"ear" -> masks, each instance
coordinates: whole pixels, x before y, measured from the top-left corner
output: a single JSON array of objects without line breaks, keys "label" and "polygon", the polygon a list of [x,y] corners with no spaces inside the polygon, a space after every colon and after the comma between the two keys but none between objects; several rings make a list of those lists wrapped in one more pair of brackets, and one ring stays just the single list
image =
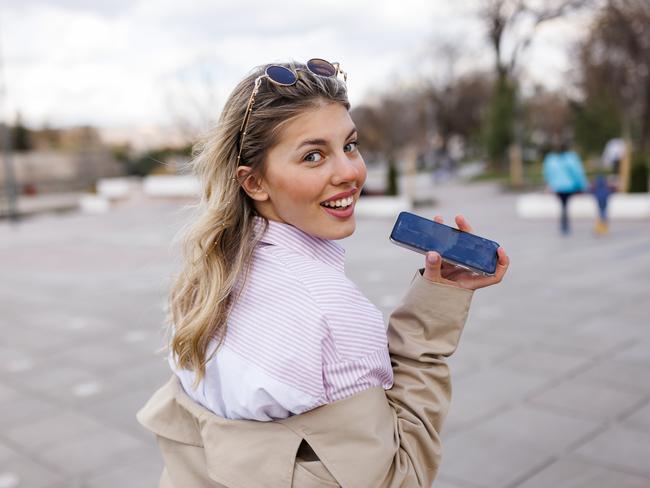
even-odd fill
[{"label": "ear", "polygon": [[253,172],[251,167],[242,165],[237,167],[236,173],[236,177],[242,187],[249,197],[256,201],[266,201],[269,197],[268,193],[263,189],[261,175],[254,173]]}]

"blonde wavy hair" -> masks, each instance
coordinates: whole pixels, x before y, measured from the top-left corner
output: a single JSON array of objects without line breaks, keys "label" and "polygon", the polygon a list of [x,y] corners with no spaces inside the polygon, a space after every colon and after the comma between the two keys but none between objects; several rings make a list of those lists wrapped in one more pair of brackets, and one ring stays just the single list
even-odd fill
[{"label": "blonde wavy hair", "polygon": [[[239,132],[256,78],[265,72],[266,64],[257,67],[237,85],[226,101],[216,126],[195,146],[193,158],[188,165],[200,181],[201,191],[197,217],[186,229],[182,238],[182,260],[180,272],[173,278],[169,296],[168,329],[168,343],[178,367],[195,372],[195,386],[204,378],[206,365],[224,339],[228,314],[239,280],[245,283],[249,265],[259,236],[253,226],[256,210],[253,202],[235,178],[240,140]],[[298,81],[292,86],[277,86],[267,80],[263,80],[251,113],[241,154],[241,164],[251,168],[250,174],[263,176],[266,154],[280,140],[282,127],[289,121],[303,112],[324,103],[339,103],[350,109],[345,85],[338,79],[318,76],[307,70],[305,64],[295,62],[275,63],[298,71]],[[208,358],[208,348],[213,340],[217,340],[217,346]],[[264,230],[269,222],[264,219]]]}]

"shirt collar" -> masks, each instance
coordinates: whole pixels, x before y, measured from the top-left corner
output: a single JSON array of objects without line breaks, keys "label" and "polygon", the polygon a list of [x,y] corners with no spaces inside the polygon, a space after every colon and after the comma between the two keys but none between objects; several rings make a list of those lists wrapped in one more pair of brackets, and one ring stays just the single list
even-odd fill
[{"label": "shirt collar", "polygon": [[[284,248],[289,249],[331,266],[341,272],[344,271],[345,249],[335,241],[317,237],[307,233],[292,225],[272,220],[268,220],[268,227],[265,233],[260,237],[260,242],[275,245]],[[253,216],[254,226],[257,235],[262,232],[264,224],[264,219],[259,216]]]}]

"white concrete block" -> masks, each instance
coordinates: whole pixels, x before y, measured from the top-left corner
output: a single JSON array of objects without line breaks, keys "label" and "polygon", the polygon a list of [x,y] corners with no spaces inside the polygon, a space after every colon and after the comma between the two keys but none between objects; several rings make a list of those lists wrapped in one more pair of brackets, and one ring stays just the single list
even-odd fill
[{"label": "white concrete block", "polygon": [[412,175],[400,175],[398,178],[398,191],[400,195],[408,195],[417,201],[431,199],[433,195],[435,186],[432,174],[430,173],[416,173]]},{"label": "white concrete block", "polygon": [[106,178],[100,179],[97,183],[97,193],[101,196],[110,200],[126,199],[132,192],[139,190],[142,184],[142,178],[138,177],[117,177],[115,178]]},{"label": "white concrete block", "polygon": [[609,215],[613,218],[650,218],[650,194],[644,194],[615,194],[610,197],[608,208]]},{"label": "white concrete block", "polygon": [[[641,219],[650,218],[650,194],[614,194],[610,196],[608,207],[608,217],[615,219]],[[522,195],[518,198],[516,204],[517,215],[524,218],[558,218],[561,210],[560,202],[557,196],[551,193]],[[598,207],[595,197],[591,194],[579,194],[571,197],[568,204],[569,216],[573,218],[588,218],[595,219],[598,215]]]},{"label": "white concrete block", "polygon": [[88,194],[80,197],[79,202],[79,207],[82,213],[93,214],[100,214],[107,213],[110,209],[110,203],[108,199],[102,196],[93,194]]},{"label": "white concrete block", "polygon": [[377,217],[396,218],[401,211],[411,211],[413,207],[411,200],[404,196],[369,196],[363,195],[357,202],[355,208],[355,214],[359,217]]},{"label": "white concrete block", "polygon": [[152,175],[144,178],[143,183],[143,190],[144,194],[150,197],[198,197],[200,188],[198,180],[194,177],[189,175]]}]

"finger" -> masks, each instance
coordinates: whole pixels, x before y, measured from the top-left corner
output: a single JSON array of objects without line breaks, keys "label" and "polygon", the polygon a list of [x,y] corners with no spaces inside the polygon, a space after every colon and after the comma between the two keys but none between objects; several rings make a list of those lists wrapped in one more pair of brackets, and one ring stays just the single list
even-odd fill
[{"label": "finger", "polygon": [[431,281],[437,282],[441,281],[441,263],[442,261],[440,256],[436,251],[431,251],[426,254],[425,263],[425,268],[423,276]]},{"label": "finger", "polygon": [[443,224],[444,222],[443,216],[437,215],[435,216],[434,217],[434,221],[438,223]]},{"label": "finger", "polygon": [[497,250],[498,256],[497,268],[495,273],[495,277],[499,277],[498,278],[500,282],[509,267],[510,261],[508,255],[503,247],[499,247]]},{"label": "finger", "polygon": [[472,288],[477,289],[496,284],[501,282],[509,266],[509,258],[503,248],[499,247],[497,251],[499,257],[498,258],[497,267],[494,276],[486,276],[472,280]]},{"label": "finger", "polygon": [[472,227],[467,220],[463,215],[457,215],[455,218],[456,226],[457,224],[458,229],[464,232],[472,233],[473,232],[473,228]]}]

